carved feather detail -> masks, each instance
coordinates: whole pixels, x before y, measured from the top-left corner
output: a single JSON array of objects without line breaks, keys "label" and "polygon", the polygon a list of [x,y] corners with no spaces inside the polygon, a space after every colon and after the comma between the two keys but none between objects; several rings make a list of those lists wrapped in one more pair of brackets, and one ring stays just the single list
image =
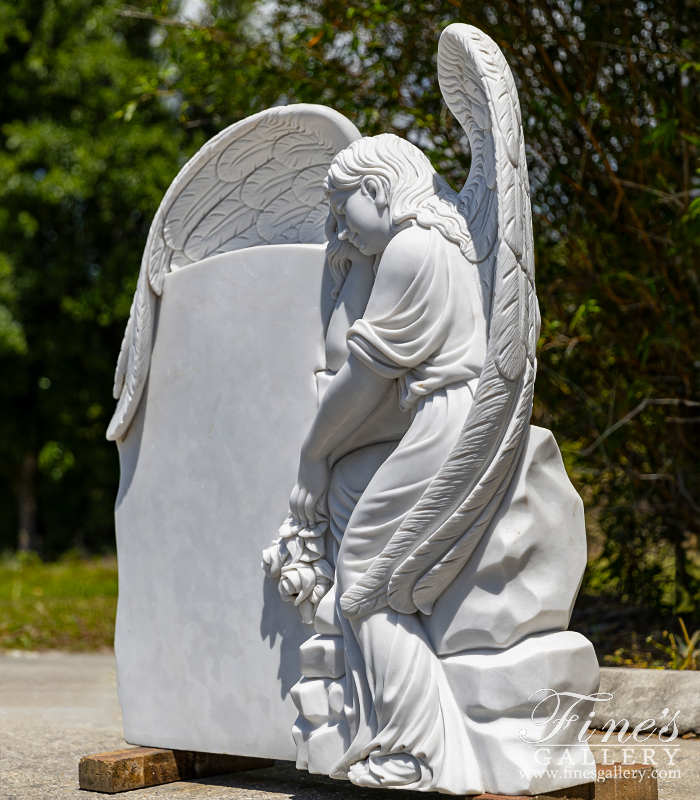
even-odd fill
[{"label": "carved feather detail", "polygon": [[325,201],[309,211],[301,227],[301,234],[303,241],[307,241],[311,243],[323,243],[325,240],[325,232],[324,234],[325,223],[328,213],[328,205]]},{"label": "carved feather detail", "polygon": [[191,233],[184,246],[184,251],[191,261],[200,260],[217,251],[224,242],[229,241],[253,225],[258,217],[259,210],[248,205],[243,200],[241,187],[237,187],[221,200],[197,226]]},{"label": "carved feather detail", "polygon": [[[473,241],[475,261],[479,262],[482,281],[492,287],[488,350],[471,409],[455,447],[423,495],[362,579],[343,594],[340,607],[350,620],[388,605],[401,613],[430,612],[443,591],[464,567],[496,512],[515,470],[531,413],[536,362],[534,356],[540,325],[535,293],[532,234],[525,153],[518,97],[508,64],[496,44],[478,29],[460,23],[445,28],[438,49],[438,72],[443,98],[466,132],[472,152],[472,167],[460,196]],[[492,267],[493,277],[483,274]]]},{"label": "carved feather detail", "polygon": [[153,325],[156,300],[162,295],[166,275],[172,270],[220,253],[266,244],[323,243],[325,218],[323,179],[334,156],[360,136],[355,126],[337,112],[322,106],[301,104],[270,109],[231,126],[209,141],[181,170],[164,196],[150,229],[136,291],[117,366],[114,391],[119,403],[106,433],[110,441],[124,438],[136,411],[148,375],[153,338]]},{"label": "carved feather detail", "polygon": [[[488,500],[480,505],[481,514],[435,566],[430,569],[415,585],[413,600],[417,608],[425,614],[430,614],[434,604],[444,589],[459,573],[467,563],[493,518],[507,489],[518,462],[525,438],[523,434],[530,417],[534,384],[533,366],[528,364],[528,371],[525,375],[522,387],[523,395],[511,419],[501,447],[501,457],[492,461],[481,482]],[[466,503],[465,511],[470,510]],[[454,515],[459,519],[460,513]]]}]

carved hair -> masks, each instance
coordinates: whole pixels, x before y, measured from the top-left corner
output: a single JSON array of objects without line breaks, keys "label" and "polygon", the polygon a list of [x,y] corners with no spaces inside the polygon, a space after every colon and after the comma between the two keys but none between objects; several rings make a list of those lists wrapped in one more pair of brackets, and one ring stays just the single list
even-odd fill
[{"label": "carved hair", "polygon": [[471,239],[465,217],[460,212],[461,198],[436,172],[423,152],[411,143],[393,134],[382,134],[357,140],[335,156],[331,164],[324,186],[329,195],[333,190],[345,190],[359,188],[364,177],[371,176],[381,181],[387,193],[392,225],[397,232],[408,222],[415,220],[420,226],[437,228],[444,237],[458,245],[466,256]]},{"label": "carved hair", "polygon": [[326,256],[333,283],[331,294],[332,300],[337,300],[346,278],[352,265],[352,252],[357,250],[347,239],[340,240],[337,234],[337,222],[333,214],[329,213],[326,223],[325,232],[328,242],[326,250]]}]

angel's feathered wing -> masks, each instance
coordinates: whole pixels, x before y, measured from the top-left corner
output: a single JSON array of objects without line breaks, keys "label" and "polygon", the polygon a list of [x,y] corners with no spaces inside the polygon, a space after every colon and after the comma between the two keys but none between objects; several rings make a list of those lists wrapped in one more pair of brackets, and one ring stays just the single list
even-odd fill
[{"label": "angel's feathered wing", "polygon": [[337,112],[322,106],[301,104],[270,109],[232,125],[208,142],[184,167],[169,188],[151,225],[135,294],[115,374],[114,395],[119,401],[106,435],[109,440],[124,438],[136,411],[148,375],[152,345],[155,305],[163,290],[166,273],[216,254],[259,245],[290,243],[323,243],[327,210],[323,182],[333,157],[361,135],[354,125]]},{"label": "angel's feathered wing", "polygon": [[466,564],[496,512],[515,470],[531,413],[535,371],[535,350],[539,332],[539,317],[534,284],[534,261],[528,179],[519,103],[511,70],[496,43],[476,28],[455,23],[443,30],[438,49],[438,74],[443,97],[469,137],[473,160],[467,183],[460,194],[472,237],[471,261],[480,264],[480,273],[493,275],[488,351],[473,403],[457,444],[425,493],[362,579],[342,595],[341,603],[345,616],[355,619],[387,604],[398,611],[431,613],[435,601]]}]

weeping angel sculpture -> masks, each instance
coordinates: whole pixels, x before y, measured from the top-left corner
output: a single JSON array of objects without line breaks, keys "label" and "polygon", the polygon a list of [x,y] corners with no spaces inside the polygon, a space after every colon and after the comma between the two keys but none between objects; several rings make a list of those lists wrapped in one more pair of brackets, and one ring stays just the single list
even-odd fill
[{"label": "weeping angel sculpture", "polygon": [[[302,448],[297,481],[290,496],[290,515],[263,560],[267,573],[280,579],[280,593],[298,605],[308,623],[318,614],[320,635],[342,635],[346,673],[337,707],[335,750],[304,713],[313,692],[313,667],[297,688],[299,764],[357,784],[465,794],[483,791],[532,791],[532,784],[496,778],[456,696],[443,659],[432,615],[448,616],[439,599],[453,583],[466,581],[465,570],[502,505],[528,442],[540,322],[536,297],[528,177],[518,98],[510,69],[494,41],[470,26],[452,25],[441,35],[437,72],[444,99],[469,138],[473,163],[465,187],[457,194],[435,171],[426,156],[410,143],[390,134],[356,140],[334,158],[324,183],[329,204],[327,256],[337,301],[326,335],[327,371],[319,376],[319,409]],[[552,630],[551,619],[541,618],[532,633]],[[563,502],[561,487],[551,486],[553,501]],[[322,535],[330,529],[328,562]],[[561,601],[571,611],[571,590]],[[520,600],[511,586],[511,603]],[[511,739],[520,732],[514,721]]]},{"label": "weeping angel sculpture", "polygon": [[[535,759],[536,742],[549,741],[561,695],[584,697],[598,690],[598,668],[591,644],[566,630],[586,562],[582,503],[571,486],[551,433],[530,426],[539,326],[526,158],[516,86],[503,55],[491,39],[473,27],[455,23],[443,31],[438,50],[438,74],[443,97],[468,137],[473,158],[467,182],[459,193],[449,187],[418,148],[392,134],[363,138],[337,113],[311,105],[274,109],[228,128],[198,153],[173,183],[154,220],[117,370],[115,393],[120,400],[108,436],[125,442],[148,377],[155,317],[166,274],[219,253],[293,242],[324,249],[331,313],[325,322],[325,362],[315,369],[318,408],[302,447],[286,520],[263,556],[263,568],[316,632],[299,645],[302,679],[290,690],[299,715],[292,731],[298,767],[362,785],[467,794],[486,791],[527,795],[584,782],[554,765],[545,775]],[[586,762],[589,749],[576,743],[566,767]],[[574,743],[578,728],[556,730],[559,746]],[[583,718],[592,704],[581,703],[576,712]],[[203,751],[204,744],[175,744]],[[286,758],[270,751],[249,754]]]}]

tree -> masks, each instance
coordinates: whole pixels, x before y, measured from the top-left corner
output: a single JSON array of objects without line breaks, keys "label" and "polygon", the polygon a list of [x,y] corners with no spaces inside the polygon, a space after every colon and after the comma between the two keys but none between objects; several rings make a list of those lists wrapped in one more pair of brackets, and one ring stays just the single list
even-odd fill
[{"label": "tree", "polygon": [[[469,167],[468,144],[440,98],[434,60],[440,31],[453,21],[473,24],[489,33],[506,53],[519,88],[528,150],[536,240],[537,276],[543,320],[534,421],[553,430],[587,506],[594,559],[587,587],[650,608],[696,614],[700,603],[698,421],[698,268],[700,237],[700,15],[697,0],[598,2],[497,0],[486,6],[471,0],[323,0],[232,3],[214,0],[199,20],[188,20],[168,1],[135,7],[65,1],[57,17],[53,5],[26,3],[21,13],[4,7],[3,59],[14,78],[0,89],[3,107],[13,103],[0,154],[4,191],[0,206],[4,259],[0,264],[1,341],[12,378],[2,383],[4,471],[14,478],[40,468],[39,517],[48,521],[50,492],[61,492],[60,519],[102,517],[84,529],[105,531],[107,503],[88,505],[89,491],[100,490],[112,499],[115,483],[114,451],[100,439],[112,404],[105,398],[147,224],[183,153],[229,124],[276,103],[313,102],[330,105],[351,118],[366,135],[392,131],[417,143],[456,188],[462,185]],[[97,63],[105,73],[110,90],[94,88]],[[91,68],[81,66],[86,42],[96,54]],[[16,434],[19,419],[27,422],[27,434]],[[51,521],[65,538],[68,523]]]},{"label": "tree", "polygon": [[186,136],[159,99],[137,102],[140,81],[159,72],[148,41],[153,25],[136,25],[115,13],[116,3],[85,0],[28,1],[0,4],[0,66],[4,79],[0,87],[0,301],[0,468],[3,477],[0,546],[59,552],[72,545],[95,547],[113,544],[113,506],[118,475],[116,448],[104,441],[104,431],[113,407],[110,389],[112,372],[135,284],[140,256],[152,213],[176,171]]}]

